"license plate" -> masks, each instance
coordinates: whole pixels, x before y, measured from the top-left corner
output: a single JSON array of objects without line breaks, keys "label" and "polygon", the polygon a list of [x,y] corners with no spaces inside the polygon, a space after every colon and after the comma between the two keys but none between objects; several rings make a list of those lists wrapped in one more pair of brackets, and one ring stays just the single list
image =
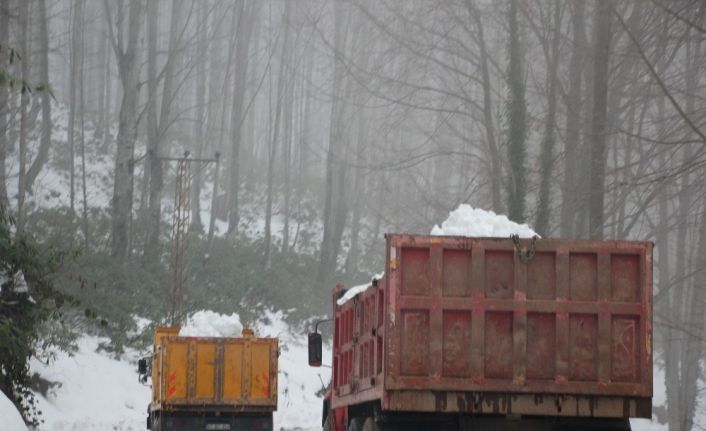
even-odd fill
[{"label": "license plate", "polygon": [[210,424],[206,424],[206,430],[209,431],[226,430],[230,430],[230,424],[216,423],[212,423]]}]

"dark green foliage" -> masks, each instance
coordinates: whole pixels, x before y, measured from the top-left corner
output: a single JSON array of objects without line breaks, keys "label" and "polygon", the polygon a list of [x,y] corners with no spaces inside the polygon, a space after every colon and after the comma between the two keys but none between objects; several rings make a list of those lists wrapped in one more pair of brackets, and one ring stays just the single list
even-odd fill
[{"label": "dark green foliage", "polygon": [[11,90],[19,89],[22,94],[27,93],[31,94],[35,92],[47,92],[54,98],[53,92],[50,86],[46,83],[42,83],[34,85],[24,79],[15,76],[8,72],[9,66],[12,66],[13,64],[23,60],[20,54],[15,48],[4,46],[0,43],[0,59],[3,59],[0,63],[0,86],[8,87]]},{"label": "dark green foliage", "polygon": [[285,255],[273,250],[271,269],[263,269],[264,240],[260,239],[252,242],[242,237],[235,241],[219,238],[215,239],[210,253],[206,253],[206,243],[192,241],[192,251],[191,284],[189,288],[189,302],[186,308],[190,310],[208,309],[223,313],[238,312],[244,322],[251,321],[257,317],[258,312],[267,307],[286,311],[295,309],[288,313],[291,318],[299,320],[318,314],[325,314],[330,307],[328,298],[315,288],[315,278],[318,261],[314,255],[291,253]]},{"label": "dark green foliage", "polygon": [[[66,338],[61,336],[43,337],[47,322],[61,320],[61,312],[65,305],[79,305],[73,297],[62,292],[55,287],[54,277],[61,264],[70,256],[56,248],[43,249],[30,237],[23,235],[15,235],[12,229],[14,220],[6,214],[4,209],[0,208],[0,274],[5,278],[0,295],[0,388],[17,406],[29,423],[35,425],[39,424],[39,413],[34,406],[34,398],[30,390],[29,359],[38,352]],[[15,287],[21,285],[18,275],[22,273],[28,287],[27,292]]]}]

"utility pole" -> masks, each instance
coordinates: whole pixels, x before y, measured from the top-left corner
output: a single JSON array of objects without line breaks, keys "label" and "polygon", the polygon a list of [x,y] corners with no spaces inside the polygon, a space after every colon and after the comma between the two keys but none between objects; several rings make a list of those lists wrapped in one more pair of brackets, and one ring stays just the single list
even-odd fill
[{"label": "utility pole", "polygon": [[163,161],[177,162],[177,168],[175,182],[174,209],[172,220],[171,235],[172,248],[170,262],[168,287],[169,291],[169,321],[172,326],[180,323],[183,319],[184,304],[188,287],[188,232],[191,214],[190,200],[191,196],[191,163],[217,163],[218,169],[219,154],[217,153],[213,159],[199,159],[189,158],[190,154],[187,150],[181,158],[162,157],[158,158]]}]

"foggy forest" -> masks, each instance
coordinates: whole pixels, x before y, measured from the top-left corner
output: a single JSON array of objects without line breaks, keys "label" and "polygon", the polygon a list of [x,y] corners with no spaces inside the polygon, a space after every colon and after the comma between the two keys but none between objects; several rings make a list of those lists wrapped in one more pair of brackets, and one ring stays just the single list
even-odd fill
[{"label": "foggy forest", "polygon": [[[150,348],[155,325],[180,322],[199,309],[237,315],[250,326],[276,313],[294,331],[305,335],[313,321],[331,316],[331,289],[364,283],[385,268],[385,233],[426,234],[463,203],[530,225],[543,239],[646,240],[654,243],[653,333],[655,382],[665,393],[653,399],[652,421],[633,422],[633,429],[684,431],[706,428],[706,4],[695,0],[0,0],[0,266],[3,284],[21,269],[31,301],[15,301],[11,288],[0,291],[0,388],[18,407],[26,423],[44,430],[39,409],[28,400],[46,395],[47,384],[59,403],[62,389],[36,370],[68,352],[80,352],[82,337],[95,336],[104,355],[114,359]],[[288,422],[281,429],[320,426],[320,378],[312,377],[313,425]],[[144,404],[135,405],[139,426],[109,429],[144,429]]]}]

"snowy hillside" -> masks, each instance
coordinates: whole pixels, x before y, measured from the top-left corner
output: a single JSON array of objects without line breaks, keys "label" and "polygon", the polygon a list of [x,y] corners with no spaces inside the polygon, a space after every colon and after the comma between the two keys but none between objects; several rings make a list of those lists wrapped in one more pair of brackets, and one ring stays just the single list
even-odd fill
[{"label": "snowy hillside", "polygon": [[20,414],[12,403],[3,392],[0,391],[0,416],[4,429],[11,431],[26,431],[27,429]]}]

